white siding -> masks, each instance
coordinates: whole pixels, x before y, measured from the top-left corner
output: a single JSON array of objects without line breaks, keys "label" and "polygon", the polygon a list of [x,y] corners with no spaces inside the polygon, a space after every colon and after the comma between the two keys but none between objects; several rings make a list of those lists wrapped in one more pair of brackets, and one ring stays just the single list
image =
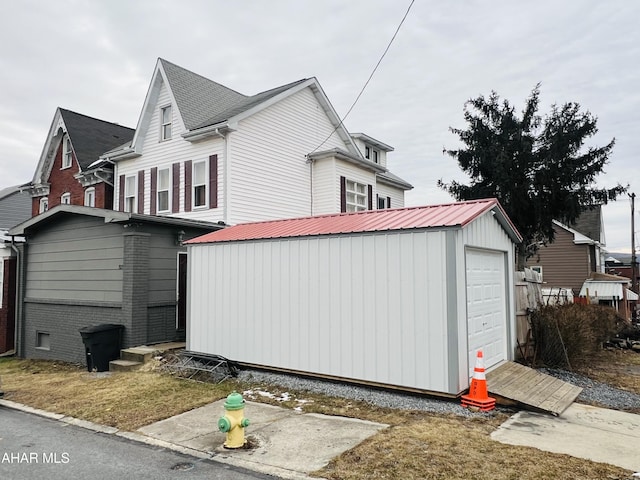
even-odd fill
[{"label": "white siding", "polygon": [[379,196],[384,197],[391,197],[391,208],[400,208],[404,207],[404,191],[398,188],[394,187],[378,182],[376,185],[375,190]]},{"label": "white siding", "polygon": [[[310,89],[306,88],[251,116],[239,123],[238,131],[232,133],[228,147],[231,165],[229,182],[230,212],[229,223],[235,224],[250,221],[306,216],[311,214],[311,189],[310,182],[311,168],[306,159],[306,155],[314,150],[330,135],[334,128]],[[337,147],[347,149],[337,134],[333,133],[330,138],[319,150],[325,150]]]},{"label": "white siding", "polygon": [[443,392],[448,392],[447,332],[446,290],[445,232],[394,233],[357,235],[189,246],[190,285],[187,342],[188,350],[222,355],[236,361]]},{"label": "white siding", "polygon": [[[378,164],[385,167],[387,166],[387,152],[376,147],[369,145],[370,149],[378,151]],[[357,147],[360,151],[363,157],[365,157],[366,148],[367,144],[363,140],[358,138],[354,138],[353,140]],[[371,154],[369,160],[373,162],[374,161],[373,154]]]},{"label": "white siding", "polygon": [[340,187],[338,177],[336,173],[334,158],[326,158],[313,163],[313,176],[312,180],[313,184],[312,188],[313,192],[313,207],[312,215],[318,215],[340,212]]},{"label": "white siding", "polygon": [[[457,256],[459,260],[457,264],[457,272],[459,284],[463,290],[466,284],[466,271],[465,258],[466,252],[469,248],[484,249],[490,252],[503,252],[505,257],[505,276],[507,325],[505,325],[506,360],[512,360],[514,356],[516,341],[515,306],[514,301],[514,247],[513,243],[505,231],[491,213],[487,212],[462,230],[462,234],[457,238]],[[459,341],[458,348],[460,352],[459,381],[462,388],[468,387],[469,377],[469,369],[474,367],[475,359],[474,353],[468,353],[468,328],[466,295],[460,295],[457,301]]]},{"label": "white siding", "polygon": [[[151,107],[152,112],[148,129],[142,141],[142,155],[134,159],[118,162],[114,190],[114,209],[118,210],[119,194],[119,187],[118,176],[123,175],[132,175],[141,170],[145,170],[144,201],[144,213],[150,214],[151,179],[150,172],[151,167],[165,168],[170,167],[175,163],[180,163],[180,199],[179,212],[170,215],[199,220],[214,221],[223,220],[224,200],[223,184],[224,174],[224,140],[219,138],[193,143],[184,140],[181,135],[186,131],[181,119],[177,107],[173,103],[172,114],[173,119],[171,140],[160,141],[160,108],[171,104],[171,98],[167,87],[162,81],[155,105]],[[190,212],[185,212],[184,179],[184,162],[188,160],[196,161],[207,159],[212,155],[218,155],[218,208],[194,210]]]}]

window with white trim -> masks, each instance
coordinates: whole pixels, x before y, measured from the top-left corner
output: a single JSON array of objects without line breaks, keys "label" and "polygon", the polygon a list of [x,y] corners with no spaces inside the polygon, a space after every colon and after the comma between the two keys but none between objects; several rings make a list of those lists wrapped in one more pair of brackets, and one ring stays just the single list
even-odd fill
[{"label": "window with white trim", "polygon": [[204,161],[194,161],[193,166],[192,184],[193,194],[192,196],[193,200],[193,208],[207,206],[207,162],[203,160]]},{"label": "window with white trim", "polygon": [[387,207],[387,201],[386,197],[382,196],[378,196],[377,199],[377,208],[380,209],[386,209]]},{"label": "window with white trim", "polygon": [[125,178],[124,197],[124,211],[127,212],[132,212],[132,213],[136,211],[136,203],[137,197],[136,186],[136,176],[132,175]]},{"label": "window with white trim", "polygon": [[71,204],[71,194],[68,192],[67,192],[61,195],[61,204],[65,204],[67,205]]},{"label": "window with white trim", "polygon": [[70,168],[72,165],[72,148],[70,138],[68,135],[64,135],[63,140],[63,148],[62,165],[62,169]]},{"label": "window with white trim", "polygon": [[165,107],[161,108],[160,112],[161,130],[161,140],[167,140],[171,139],[172,131],[172,110],[170,105]]},{"label": "window with white trim", "polygon": [[170,212],[170,197],[171,181],[170,168],[158,170],[157,185],[157,212]]},{"label": "window with white trim", "polygon": [[90,187],[85,190],[84,199],[84,205],[90,207],[95,207],[95,189],[94,187]]},{"label": "window with white trim", "polygon": [[39,202],[39,213],[43,213],[47,211],[48,209],[48,197],[42,197]]},{"label": "window with white trim", "polygon": [[367,210],[367,185],[361,184],[350,180],[346,180],[346,212],[353,212]]}]

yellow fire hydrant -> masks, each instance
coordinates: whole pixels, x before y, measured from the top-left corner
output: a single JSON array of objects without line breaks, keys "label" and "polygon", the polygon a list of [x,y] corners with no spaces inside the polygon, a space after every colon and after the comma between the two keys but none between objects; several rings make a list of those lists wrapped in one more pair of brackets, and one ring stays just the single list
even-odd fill
[{"label": "yellow fire hydrant", "polygon": [[218,420],[218,427],[220,431],[226,433],[226,440],[223,447],[230,449],[242,448],[246,442],[244,434],[244,428],[250,425],[249,419],[244,418],[244,413],[245,401],[240,393],[234,392],[229,394],[225,402],[224,406],[226,414]]}]

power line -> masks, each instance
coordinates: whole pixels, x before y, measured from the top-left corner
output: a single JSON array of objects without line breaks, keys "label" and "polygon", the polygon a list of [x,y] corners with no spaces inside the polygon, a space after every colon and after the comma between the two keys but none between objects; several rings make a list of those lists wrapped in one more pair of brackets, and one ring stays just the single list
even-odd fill
[{"label": "power line", "polygon": [[351,112],[364,92],[381,63],[390,48],[409,13],[415,1],[416,0],[412,0],[406,11],[396,30],[380,58],[368,78],[354,101],[344,116],[340,119],[339,123],[321,144],[315,148],[309,153],[313,153],[318,150],[321,146],[325,144],[343,123],[344,121]]}]

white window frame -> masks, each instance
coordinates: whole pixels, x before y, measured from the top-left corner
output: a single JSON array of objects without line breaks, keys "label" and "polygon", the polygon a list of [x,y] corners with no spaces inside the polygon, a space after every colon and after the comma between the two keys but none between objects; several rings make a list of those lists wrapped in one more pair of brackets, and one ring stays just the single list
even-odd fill
[{"label": "white window frame", "polygon": [[170,140],[172,137],[172,105],[167,105],[160,108],[160,140],[163,141]]},{"label": "white window frame", "polygon": [[48,209],[48,197],[41,197],[39,203],[39,213],[43,213],[47,211]]},{"label": "white window frame", "polygon": [[380,210],[389,208],[387,205],[387,197],[378,195],[377,198],[377,209],[379,209]]},{"label": "white window frame", "polygon": [[368,198],[368,187],[366,184],[362,184],[352,180],[346,179],[346,212],[354,212],[367,210]]},{"label": "white window frame", "polygon": [[[157,176],[156,200],[157,210],[158,213],[167,213],[171,211],[171,194],[172,184],[171,168],[161,168],[163,169],[158,169]],[[161,194],[166,194],[166,208],[162,208],[162,203],[161,199],[163,195]],[[167,186],[163,185],[162,178],[166,172],[166,185]]]},{"label": "white window frame", "polygon": [[[208,185],[209,181],[208,176],[208,160],[201,160],[199,161],[194,161],[192,165],[192,205],[193,209],[198,209],[207,208],[208,204],[208,199],[209,189]],[[197,181],[196,176],[196,167],[202,165],[203,171],[203,177],[202,181]],[[201,204],[197,204],[198,192],[203,191],[203,201]]]},{"label": "white window frame", "polygon": [[370,154],[371,150],[369,146],[365,146],[365,157],[366,159],[370,159]]},{"label": "white window frame", "polygon": [[379,164],[380,158],[380,154],[378,150],[374,149],[372,150],[373,156],[373,162],[377,164]]},{"label": "white window frame", "polygon": [[65,134],[63,138],[63,147],[62,164],[61,169],[66,169],[72,167],[72,148],[70,138],[68,134]]},{"label": "white window frame", "polygon": [[95,202],[96,198],[95,189],[94,187],[90,187],[85,190],[84,197],[84,206],[93,207],[95,207]]},{"label": "white window frame", "polygon": [[71,203],[71,194],[68,192],[66,192],[61,195],[60,203],[63,204],[70,205]]},{"label": "white window frame", "polygon": [[137,175],[130,175],[125,177],[124,186],[124,206],[123,208],[125,212],[134,213],[137,211]]}]

